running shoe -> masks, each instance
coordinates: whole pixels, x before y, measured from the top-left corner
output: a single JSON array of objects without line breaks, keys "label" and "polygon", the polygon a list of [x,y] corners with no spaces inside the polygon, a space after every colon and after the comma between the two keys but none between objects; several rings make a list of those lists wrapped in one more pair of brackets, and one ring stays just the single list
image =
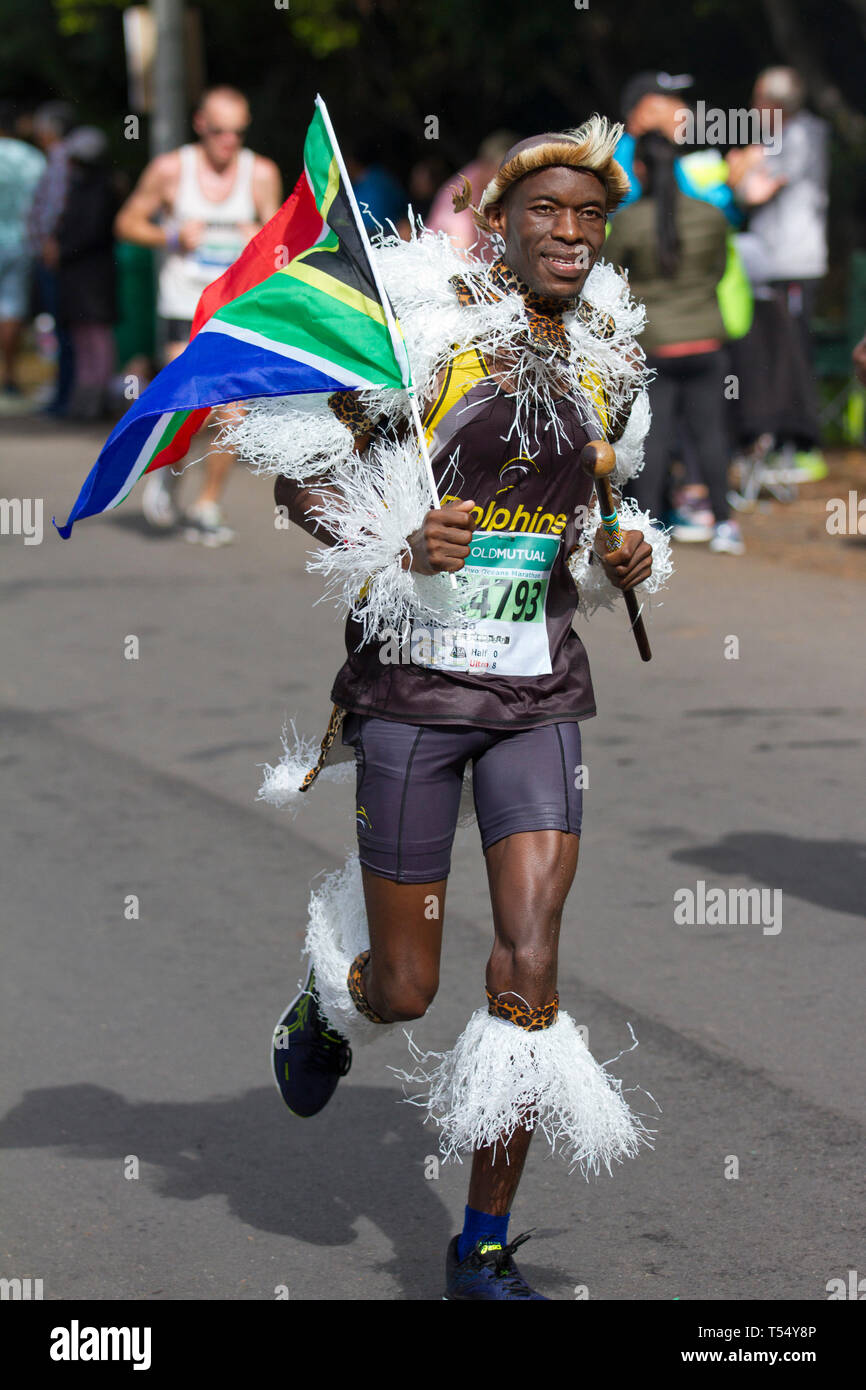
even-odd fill
[{"label": "running shoe", "polygon": [[823,454],[818,450],[809,450],[807,451],[797,451],[794,456],[794,469],[798,479],[807,482],[821,481],[827,478],[829,469]]},{"label": "running shoe", "polygon": [[237,533],[226,524],[220,508],[217,503],[208,501],[193,504],[186,513],[184,518],[186,527],[184,534],[187,541],[198,542],[211,547],[218,547],[229,543],[235,539]]},{"label": "running shoe", "polygon": [[734,555],[742,555],[745,551],[745,546],[740,528],[737,522],[729,520],[717,524],[714,529],[712,538],[708,548],[715,553],[724,553]]},{"label": "running shoe", "polygon": [[320,1009],[312,966],[304,987],[284,1012],[274,1031],[271,1050],[273,1075],[281,1096],[292,1113],[299,1117],[309,1118],[321,1111],[331,1098],[341,1077],[348,1074],[353,1056],[347,1039],[333,1029]]},{"label": "running shoe", "polygon": [[701,493],[682,491],[672,499],[673,508],[689,522],[699,525],[712,527],[715,522],[715,517],[710,505],[706,489],[702,489]]},{"label": "running shoe", "polygon": [[522,1300],[551,1301],[530,1287],[518,1269],[512,1257],[515,1249],[531,1237],[528,1231],[506,1245],[480,1240],[462,1262],[458,1261],[458,1249],[459,1235],[454,1237],[449,1245],[446,1260],[446,1290],[443,1301],[500,1300]]},{"label": "running shoe", "polygon": [[674,510],[668,513],[666,520],[672,539],[681,542],[707,542],[713,537],[713,525],[711,520],[700,520],[696,514],[689,514],[681,510]]},{"label": "running shoe", "polygon": [[142,511],[148,523],[156,529],[165,530],[177,525],[178,514],[170,488],[161,471],[148,478],[142,491]]}]

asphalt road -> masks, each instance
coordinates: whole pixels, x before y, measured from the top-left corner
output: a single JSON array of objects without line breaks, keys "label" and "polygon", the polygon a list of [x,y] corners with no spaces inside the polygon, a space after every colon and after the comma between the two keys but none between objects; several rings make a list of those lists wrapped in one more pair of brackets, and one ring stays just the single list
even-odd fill
[{"label": "asphalt road", "polygon": [[[239,541],[216,552],[147,533],[133,497],[118,514],[81,523],[67,544],[53,534],[50,515],[65,516],[103,436],[26,422],[1,426],[0,497],[44,498],[43,543],[0,535],[2,850],[1,1277],[43,1278],[45,1299],[271,1299],[282,1284],[293,1299],[424,1300],[440,1297],[446,1242],[461,1225],[468,1167],[424,1177],[437,1143],[387,1067],[407,1064],[400,1029],[362,1052],[325,1113],[296,1122],[279,1101],[267,1068],[271,1027],[297,984],[311,879],[341,862],[354,841],[351,789],[319,785],[296,820],[255,800],[261,763],[276,760],[283,719],[318,737],[342,650],[342,624],[304,569],[305,537],[275,530],[270,485],[237,471],[228,498]],[[862,584],[760,555],[735,560],[679,548],[675,583],[651,612],[652,665],[640,664],[621,611],[584,623],[600,714],[582,727],[589,774],[580,867],[562,933],[560,995],[602,1061],[639,1040],[613,1067],[657,1129],[655,1149],[586,1183],[536,1141],[516,1204],[511,1231],[537,1228],[519,1263],[549,1297],[613,1300],[826,1300],[828,1280],[864,1274],[864,932]],[[425,1048],[449,1048],[483,997],[483,968],[492,933],[476,827],[457,832],[440,994],[413,1034]],[[782,927],[677,925],[675,893],[697,885],[781,891]],[[123,656],[128,636],[139,638],[138,660]],[[130,894],[140,899],[137,921],[123,914]]]}]

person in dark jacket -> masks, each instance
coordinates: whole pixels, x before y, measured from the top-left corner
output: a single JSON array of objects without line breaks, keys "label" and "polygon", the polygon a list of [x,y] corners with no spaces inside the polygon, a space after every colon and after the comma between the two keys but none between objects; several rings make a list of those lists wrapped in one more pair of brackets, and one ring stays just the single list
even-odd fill
[{"label": "person in dark jacket", "polygon": [[100,419],[106,413],[108,389],[115,364],[115,350],[112,326],[116,318],[116,277],[112,226],[119,202],[107,160],[107,140],[103,133],[94,127],[81,127],[66,138],[69,167],[67,194],[57,231],[58,253],[58,319],[72,336],[75,356],[75,374],[68,416],[83,420]]},{"label": "person in dark jacket", "polygon": [[[715,290],[726,269],[728,222],[719,208],[689,196],[677,185],[675,167],[678,151],[674,144],[655,131],[640,137],[635,148],[635,170],[645,192],[641,200],[619,210],[603,252],[606,260],[627,270],[633,294],[646,304],[648,323],[640,341],[656,374],[649,387],[653,421],[646,445],[644,470],[632,481],[631,491],[641,507],[656,515],[662,512],[670,445],[678,421],[693,443],[699,471],[708,491],[715,524],[702,536],[714,551],[740,555],[745,550],[738,524],[731,519],[727,496],[728,447],[725,412],[726,335]],[[698,539],[692,526],[689,538]]]}]

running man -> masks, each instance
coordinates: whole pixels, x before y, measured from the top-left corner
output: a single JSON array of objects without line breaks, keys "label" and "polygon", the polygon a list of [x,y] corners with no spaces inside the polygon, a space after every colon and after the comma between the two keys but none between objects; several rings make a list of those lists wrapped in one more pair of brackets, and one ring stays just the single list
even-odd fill
[{"label": "running man", "polygon": [[[273,1054],[275,1079],[292,1113],[309,1118],[325,1107],[351,1063],[350,1043],[424,1014],[437,991],[446,889],[464,770],[472,762],[474,799],[488,875],[495,936],[486,975],[487,1002],[426,1082],[447,1155],[473,1152],[464,1227],[447,1251],[445,1297],[451,1300],[543,1300],[518,1271],[507,1236],[509,1216],[534,1129],[539,1127],[572,1161],[592,1169],[635,1153],[648,1134],[557,1002],[557,948],[563,908],[576,871],[581,829],[581,722],[596,712],[586,652],[572,625],[580,587],[653,588],[667,563],[667,542],[643,514],[622,510],[622,548],[606,555],[580,450],[603,426],[618,443],[619,481],[637,468],[641,434],[642,355],[633,343],[643,317],[614,268],[600,265],[588,300],[581,293],[604,245],[607,214],[623,200],[629,185],[612,156],[620,129],[595,116],[577,131],[534,136],[509,149],[475,210],[477,226],[500,237],[505,251],[492,266],[457,254],[440,235],[381,251],[382,278],[402,259],[392,292],[410,351],[422,340],[431,368],[417,381],[441,504],[396,543],[390,566],[375,507],[352,496],[363,477],[356,454],[387,488],[418,452],[389,394],[339,392],[329,400],[347,440],[323,418],[287,413],[275,500],[308,533],[364,569],[370,556],[365,602],[400,592],[401,577],[461,573],[475,584],[470,619],[458,636],[417,624],[395,658],[392,633],[364,642],[364,626],[354,611],[347,624],[347,657],[330,694],[336,706],[322,749],[332,744],[339,724],[356,757],[358,835],[365,907],[354,905],[349,871],[314,894],[308,948],[313,965],[304,988],[276,1025]],[[402,504],[398,493],[383,495],[381,527],[394,527]],[[269,439],[279,427],[272,407],[263,406]],[[344,447],[347,473],[342,487],[336,457]],[[331,471],[316,470],[316,457],[332,459]]]},{"label": "running man", "polygon": [[[217,86],[204,93],[192,121],[198,141],[156,157],[144,170],[136,187],[117,215],[114,231],[119,239],[167,251],[159,275],[158,313],[165,325],[165,362],[173,360],[186,348],[200,293],[235,261],[245,246],[278,209],[282,201],[282,182],[276,163],[242,147],[251,115],[245,95],[230,86]],[[234,532],[225,525],[220,504],[235,455],[223,449],[207,454],[204,481],[197,499],[186,513],[186,538],[217,546],[233,539]],[[145,516],[152,525],[166,529],[179,521],[174,498],[178,477],[165,468],[146,482],[141,499]],[[228,418],[226,407],[215,418]]]}]

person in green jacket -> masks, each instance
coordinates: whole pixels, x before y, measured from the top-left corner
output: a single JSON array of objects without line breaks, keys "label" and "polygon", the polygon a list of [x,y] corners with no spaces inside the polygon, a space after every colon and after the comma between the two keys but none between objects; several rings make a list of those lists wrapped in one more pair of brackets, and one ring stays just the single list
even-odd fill
[{"label": "person in green jacket", "polygon": [[[635,171],[644,189],[644,197],[619,212],[604,248],[604,259],[627,270],[633,294],[646,304],[648,323],[640,342],[656,375],[649,388],[653,421],[646,445],[646,465],[630,486],[640,506],[658,516],[663,505],[671,440],[679,422],[692,441],[701,477],[707,488],[715,524],[702,535],[714,552],[742,554],[744,547],[738,523],[731,519],[727,498],[728,440],[725,419],[726,334],[716,292],[726,267],[728,224],[720,209],[686,194],[678,185],[675,170],[678,148],[657,131],[640,136],[635,149]],[[689,539],[697,539],[694,526],[689,528]]]}]

